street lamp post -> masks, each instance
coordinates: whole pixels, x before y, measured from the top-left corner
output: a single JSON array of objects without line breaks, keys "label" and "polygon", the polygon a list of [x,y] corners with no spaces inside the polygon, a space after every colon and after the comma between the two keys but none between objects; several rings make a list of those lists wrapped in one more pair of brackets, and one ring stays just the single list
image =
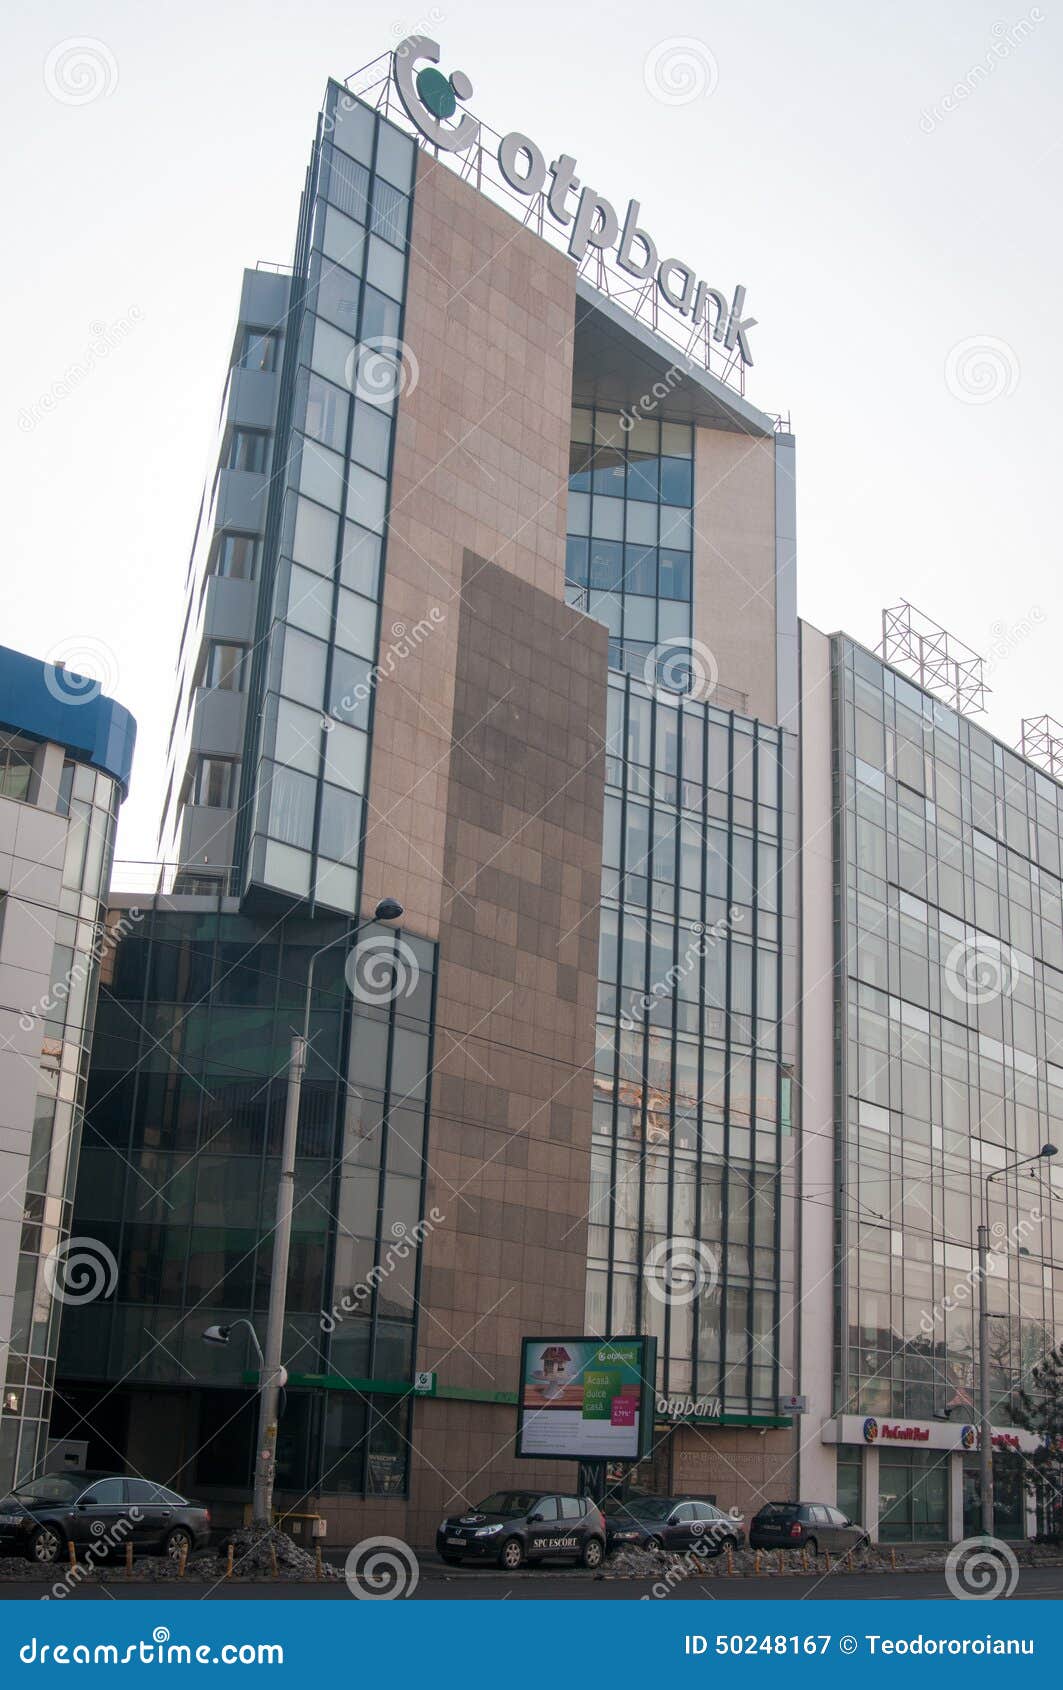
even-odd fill
[{"label": "street lamp post", "polygon": [[[309,964],[301,1032],[293,1035],[289,1062],[264,1359],[261,1374],[258,1437],[256,1456],[253,1516],[256,1524],[268,1527],[272,1522],[279,1393],[283,1380],[281,1360],[294,1193],[295,1163],[301,1088],[306,1066],[314,972],[318,958],[338,945],[353,942],[367,922],[361,922],[312,954]],[[371,921],[396,921],[403,915],[403,907],[391,897],[377,903]]]},{"label": "street lamp post", "polygon": [[985,1177],[982,1208],[982,1219],[977,1231],[979,1292],[979,1452],[982,1532],[984,1537],[994,1537],[995,1505],[993,1482],[993,1460],[991,1418],[990,1364],[988,1339],[990,1315],[988,1307],[987,1283],[989,1256],[989,1238],[988,1215],[989,1187],[992,1182],[1032,1162],[1050,1158],[1057,1153],[1057,1146],[1046,1142],[1037,1152],[993,1171]]}]

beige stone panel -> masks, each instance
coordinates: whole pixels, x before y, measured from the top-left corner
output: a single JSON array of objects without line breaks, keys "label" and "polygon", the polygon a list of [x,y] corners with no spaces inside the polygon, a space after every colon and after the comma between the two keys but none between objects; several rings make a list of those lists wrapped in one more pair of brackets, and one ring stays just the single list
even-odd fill
[{"label": "beige stone panel", "polygon": [[[715,655],[721,688],[747,696],[749,713],[773,723],[776,719],[775,481],[774,441],[699,427],[695,443],[694,637]],[[739,702],[723,692],[721,702],[737,708]]]}]

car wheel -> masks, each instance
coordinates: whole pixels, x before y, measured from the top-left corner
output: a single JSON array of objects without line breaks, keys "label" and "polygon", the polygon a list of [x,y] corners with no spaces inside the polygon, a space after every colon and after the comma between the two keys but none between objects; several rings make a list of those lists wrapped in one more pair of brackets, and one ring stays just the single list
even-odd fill
[{"label": "car wheel", "polygon": [[737,1540],[732,1536],[728,1535],[719,1541],[718,1546],[713,1553],[718,1555],[730,1551],[737,1551],[738,1547]]},{"label": "car wheel", "polygon": [[524,1551],[523,1546],[518,1538],[512,1537],[505,1541],[501,1547],[499,1555],[499,1566],[508,1571],[517,1570],[522,1564],[524,1560]]},{"label": "car wheel", "polygon": [[864,1535],[858,1541],[856,1547],[858,1551],[865,1551],[870,1550],[871,1546],[870,1540],[868,1536]]},{"label": "car wheel", "polygon": [[806,1541],[803,1547],[808,1550],[815,1556],[818,1552],[818,1542],[814,1537],[810,1537]]},{"label": "car wheel", "polygon": [[192,1540],[190,1534],[182,1528],[177,1527],[169,1531],[164,1538],[162,1544],[162,1555],[175,1562],[179,1562],[183,1549],[190,1553],[192,1546]]},{"label": "car wheel", "polygon": [[600,1566],[603,1559],[604,1549],[601,1539],[597,1537],[592,1537],[584,1543],[581,1554],[581,1562],[584,1567],[590,1569],[596,1569]]},{"label": "car wheel", "polygon": [[29,1558],[43,1565],[53,1564],[59,1559],[62,1549],[62,1543],[59,1534],[52,1526],[40,1525],[35,1529],[30,1538],[28,1546]]},{"label": "car wheel", "polygon": [[664,1545],[663,1540],[658,1536],[652,1535],[647,1538],[645,1548],[651,1552],[660,1553],[664,1551]]}]

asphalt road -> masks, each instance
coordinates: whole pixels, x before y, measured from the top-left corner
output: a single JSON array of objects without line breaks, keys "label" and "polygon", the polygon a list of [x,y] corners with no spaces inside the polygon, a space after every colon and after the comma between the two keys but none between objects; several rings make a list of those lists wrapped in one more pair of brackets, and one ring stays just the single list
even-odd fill
[{"label": "asphalt road", "polygon": [[[694,1578],[678,1584],[661,1596],[661,1586],[650,1580],[596,1578],[583,1572],[563,1573],[524,1569],[512,1575],[488,1569],[446,1574],[426,1560],[413,1599],[455,1601],[500,1600],[633,1600],[657,1596],[664,1600],[753,1601],[766,1600],[952,1600],[941,1573],[883,1572],[792,1577]],[[69,1600],[200,1600],[218,1598],[230,1600],[352,1600],[343,1580],[319,1584],[296,1584],[270,1581],[248,1583],[223,1581],[213,1586],[187,1582],[145,1583],[116,1581],[104,1587],[86,1581],[70,1593]],[[1063,1567],[1021,1568],[1012,1599],[1057,1601],[1063,1598]],[[52,1584],[35,1580],[0,1583],[0,1598],[35,1600],[49,1593]]]}]

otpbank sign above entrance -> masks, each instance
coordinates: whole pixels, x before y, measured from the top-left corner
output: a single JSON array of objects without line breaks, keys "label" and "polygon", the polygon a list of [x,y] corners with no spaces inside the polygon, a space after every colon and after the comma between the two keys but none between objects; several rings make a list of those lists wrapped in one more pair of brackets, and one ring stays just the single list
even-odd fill
[{"label": "otpbank sign above entrance", "polygon": [[[754,364],[748,337],[757,319],[743,316],[746,288],[738,284],[730,296],[698,278],[693,268],[679,257],[661,258],[655,241],[640,224],[640,202],[629,200],[622,224],[616,207],[594,188],[580,182],[575,158],[563,153],[548,164],[545,154],[529,136],[515,130],[499,138],[496,162],[506,185],[517,195],[541,202],[551,220],[567,233],[567,251],[579,265],[592,253],[609,254],[613,262],[637,283],[655,285],[664,301],[696,331],[703,324],[726,353],[735,353],[746,367]],[[393,76],[399,99],[413,125],[435,148],[460,155],[481,144],[483,125],[470,113],[457,110],[474,92],[470,79],[460,70],[447,77],[436,68],[441,57],[439,45],[425,36],[410,36],[393,53]]]}]

